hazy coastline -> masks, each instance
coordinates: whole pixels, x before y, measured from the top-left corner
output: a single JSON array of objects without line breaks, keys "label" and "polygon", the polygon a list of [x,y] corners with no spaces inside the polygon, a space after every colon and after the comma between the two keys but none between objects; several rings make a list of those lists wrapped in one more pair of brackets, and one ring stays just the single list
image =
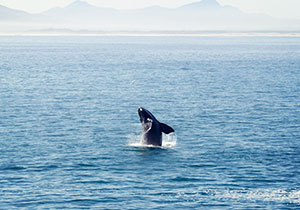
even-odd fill
[{"label": "hazy coastline", "polygon": [[300,36],[300,20],[296,18],[294,19],[276,18],[265,14],[255,13],[246,13],[232,6],[224,6],[220,4],[215,0],[204,0],[195,2],[171,9],[162,7],[149,7],[133,10],[120,10],[112,8],[104,8],[95,6],[85,1],[75,0],[65,7],[59,8],[53,8],[38,14],[31,14],[21,10],[17,10],[0,5],[0,35],[78,35],[82,36],[86,35],[93,36]]},{"label": "hazy coastline", "polygon": [[20,31],[4,32],[0,32],[0,36],[268,36],[272,37],[273,36],[277,37],[282,36],[293,36],[297,37],[300,36],[300,31],[224,31],[220,30],[202,31],[183,31],[177,30],[172,31],[168,30],[164,31],[160,30],[146,31],[133,31],[135,30],[129,31],[102,31],[84,30],[59,29],[44,29],[42,30],[34,30]]}]

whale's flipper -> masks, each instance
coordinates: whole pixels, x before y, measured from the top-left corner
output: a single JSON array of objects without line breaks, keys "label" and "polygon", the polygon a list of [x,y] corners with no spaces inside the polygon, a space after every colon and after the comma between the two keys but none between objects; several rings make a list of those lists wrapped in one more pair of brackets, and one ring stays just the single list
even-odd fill
[{"label": "whale's flipper", "polygon": [[163,123],[160,123],[161,131],[166,134],[168,134],[174,132],[174,129],[171,127]]}]

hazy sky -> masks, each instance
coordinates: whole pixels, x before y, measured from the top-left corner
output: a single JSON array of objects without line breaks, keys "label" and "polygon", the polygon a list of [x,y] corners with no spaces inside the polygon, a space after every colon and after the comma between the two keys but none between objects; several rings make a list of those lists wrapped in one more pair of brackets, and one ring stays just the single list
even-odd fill
[{"label": "hazy sky", "polygon": [[[245,12],[252,13],[264,13],[276,17],[300,18],[300,0],[217,0],[220,4],[225,5],[231,5],[240,9]],[[195,2],[198,0],[84,0],[90,3],[97,6],[110,7],[122,9],[140,8],[150,6],[157,5],[167,7],[177,7],[189,3]],[[54,7],[64,7],[75,0],[0,0],[0,5],[23,10],[33,13],[37,13],[48,9]]]}]

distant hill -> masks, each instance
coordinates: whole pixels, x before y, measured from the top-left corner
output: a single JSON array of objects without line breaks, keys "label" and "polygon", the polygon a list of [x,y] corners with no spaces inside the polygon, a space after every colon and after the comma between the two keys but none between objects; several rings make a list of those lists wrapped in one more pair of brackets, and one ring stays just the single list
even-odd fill
[{"label": "distant hill", "polygon": [[33,15],[30,14],[20,10],[11,9],[7,7],[1,6],[0,4],[0,21],[27,21],[32,19]]},{"label": "distant hill", "polygon": [[[10,9],[6,7],[0,6],[0,22],[13,22],[18,23],[23,22],[28,22],[28,28],[40,29],[51,28],[78,30],[125,30],[129,31],[172,30],[182,31],[221,30],[229,31],[236,30],[242,31],[257,30],[295,30],[300,29],[300,21],[296,20],[282,20],[261,14],[250,14],[244,13],[238,9],[230,6],[222,6],[215,0],[204,0],[179,7],[173,9],[156,6],[140,9],[124,10],[120,10],[109,8],[103,8],[94,6],[84,1],[77,0],[67,6],[62,8],[53,8],[40,14],[30,14],[22,11]],[[32,23],[35,24],[33,28]]]}]

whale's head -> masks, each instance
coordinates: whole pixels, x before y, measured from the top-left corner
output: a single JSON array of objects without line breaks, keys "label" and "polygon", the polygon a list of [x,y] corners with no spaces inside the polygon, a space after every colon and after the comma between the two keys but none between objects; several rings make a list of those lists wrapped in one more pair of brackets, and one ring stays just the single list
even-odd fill
[{"label": "whale's head", "polygon": [[140,122],[143,124],[146,123],[151,123],[156,120],[155,118],[149,111],[142,107],[139,107],[138,109],[138,113],[140,118]]}]

